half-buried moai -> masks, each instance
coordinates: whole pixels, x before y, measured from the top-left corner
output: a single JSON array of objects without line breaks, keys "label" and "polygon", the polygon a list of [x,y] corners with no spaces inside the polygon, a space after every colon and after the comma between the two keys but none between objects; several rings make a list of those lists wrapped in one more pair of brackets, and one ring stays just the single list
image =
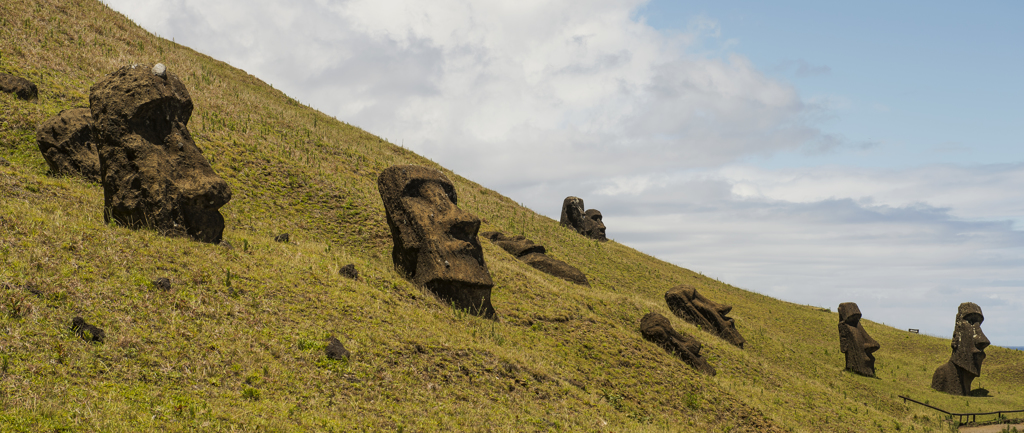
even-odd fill
[{"label": "half-buried moai", "polygon": [[490,299],[493,283],[484,260],[482,247],[477,236],[480,224],[479,218],[459,208],[455,188],[451,181],[440,171],[422,166],[402,165],[387,168],[378,176],[378,188],[385,207],[386,217],[393,239],[392,257],[397,270],[414,283],[425,287],[441,299],[473,314],[496,319],[496,314]]},{"label": "half-buried moai", "polygon": [[520,260],[541,271],[571,282],[589,287],[589,283],[585,275],[579,270],[569,264],[546,255],[546,250],[544,246],[535,244],[523,236],[508,236],[500,232],[494,231],[481,233],[481,236],[486,238]]},{"label": "half-buried moai", "polygon": [[600,241],[607,241],[605,232],[606,230],[601,212],[595,209],[591,209],[584,211],[584,202],[580,197],[570,196],[564,199],[560,219],[560,224],[567,227],[571,227],[579,233],[587,237]]},{"label": "half-buried moai", "polygon": [[186,235],[203,242],[217,243],[221,241],[225,221],[218,209],[231,199],[231,190],[227,183],[216,174],[194,141],[187,127],[193,108],[192,100],[184,84],[160,63],[153,67],[142,65],[126,66],[112,73],[91,88],[90,103],[100,162],[101,181],[104,189],[104,219],[131,228],[150,227],[169,235]]},{"label": "half-buried moai", "polygon": [[696,288],[686,285],[681,285],[672,288],[665,293],[666,302],[674,314],[690,323],[716,335],[739,348],[743,348],[745,340],[735,327],[735,320],[726,316],[731,310],[732,306],[719,304],[710,300],[697,292]]},{"label": "half-buried moai", "polygon": [[845,354],[846,370],[865,376],[871,377],[875,376],[874,366],[875,360],[873,353],[881,347],[864,329],[860,322],[861,313],[856,303],[846,302],[838,306],[839,320],[838,328],[841,352]]},{"label": "half-buried moai", "polygon": [[674,354],[692,367],[701,372],[712,376],[716,374],[715,370],[700,353],[703,345],[691,336],[682,334],[675,330],[667,318],[657,313],[652,312],[641,318],[640,329],[643,338],[660,346],[667,351]]},{"label": "half-buried moai", "polygon": [[93,138],[93,122],[89,108],[76,108],[62,111],[57,115],[43,123],[37,128],[37,145],[45,160],[50,168],[50,173],[55,176],[72,175],[79,176],[91,181],[100,182],[100,165],[96,145]]},{"label": "half-buried moai", "polygon": [[955,395],[966,396],[970,394],[972,381],[981,374],[982,363],[986,356],[984,350],[990,343],[982,331],[981,324],[984,319],[981,308],[976,304],[968,302],[959,306],[953,335],[951,343],[952,353],[950,360],[935,371],[931,385],[933,389]]}]

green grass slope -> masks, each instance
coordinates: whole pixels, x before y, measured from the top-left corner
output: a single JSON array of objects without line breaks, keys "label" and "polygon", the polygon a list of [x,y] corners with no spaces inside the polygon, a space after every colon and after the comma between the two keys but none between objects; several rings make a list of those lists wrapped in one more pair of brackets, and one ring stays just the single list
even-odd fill
[{"label": "green grass slope", "polygon": [[[962,399],[930,390],[931,372],[949,357],[949,339],[917,335],[866,321],[865,328],[879,343],[876,380],[845,373],[836,330],[838,314],[749,292],[658,260],[615,242],[595,243],[508,199],[376,136],[313,110],[240,70],[150,34],[97,1],[7,0],[0,4],[0,71],[26,77],[40,86],[39,103],[28,103],[0,93],[0,157],[10,162],[0,170],[0,431],[519,431],[944,431],[950,425],[930,410],[900,402],[901,394],[958,412],[1024,408],[1024,353],[992,347],[977,386],[991,396]],[[89,86],[124,64],[164,62],[190,89],[196,108],[189,126],[216,171],[230,183],[235,197],[223,208],[232,249],[103,224],[101,186],[74,178],[52,178],[35,144],[35,127],[63,109],[87,105]],[[496,284],[492,300],[502,320],[495,323],[456,311],[403,280],[390,263],[390,237],[375,184],[377,173],[392,164],[420,164],[443,169],[456,184],[461,206],[484,219],[483,229],[523,234],[588,275],[593,287],[579,287],[538,272],[484,240],[485,257]],[[680,283],[694,284],[711,299],[733,305],[738,328],[748,341],[742,351],[672,316],[662,299],[664,291]],[[639,336],[638,319],[651,310],[669,317],[677,329],[699,338],[719,375],[706,378]],[[107,331],[106,344],[89,344],[70,332],[70,319],[78,314]],[[336,336],[354,353],[348,361],[329,360],[322,351],[329,336]],[[338,268],[353,262],[362,275],[357,282],[338,276]],[[149,282],[158,277],[171,278],[172,289],[164,293]],[[273,235],[289,231],[292,243],[273,243]]]}]

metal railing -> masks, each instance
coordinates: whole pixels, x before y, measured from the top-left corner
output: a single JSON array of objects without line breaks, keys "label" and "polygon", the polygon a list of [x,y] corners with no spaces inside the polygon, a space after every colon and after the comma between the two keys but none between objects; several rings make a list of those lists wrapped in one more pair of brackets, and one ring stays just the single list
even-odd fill
[{"label": "metal railing", "polygon": [[904,403],[910,401],[943,413],[948,415],[951,417],[956,416],[961,424],[963,424],[965,419],[969,422],[976,422],[976,416],[981,415],[997,415],[997,417],[1001,418],[1003,414],[1020,413],[1024,412],[1024,409],[1020,410],[1005,410],[992,412],[976,413],[953,413],[910,398],[905,396],[900,395],[898,397],[903,399]]}]

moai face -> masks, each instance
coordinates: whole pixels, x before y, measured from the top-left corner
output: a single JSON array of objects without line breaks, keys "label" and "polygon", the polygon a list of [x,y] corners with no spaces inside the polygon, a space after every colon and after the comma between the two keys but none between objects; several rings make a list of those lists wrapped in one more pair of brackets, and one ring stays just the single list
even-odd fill
[{"label": "moai face", "polygon": [[687,321],[719,336],[737,347],[742,348],[745,341],[736,328],[734,319],[726,317],[733,307],[727,305],[719,304],[710,300],[697,292],[695,288],[683,285],[671,289],[665,294],[666,302],[675,315]]},{"label": "moai face", "polygon": [[220,242],[225,220],[217,210],[231,199],[231,191],[227,183],[216,174],[194,141],[187,127],[193,108],[192,100],[183,83],[159,64],[156,68],[140,65],[131,65],[114,72],[92,87],[90,94],[90,105],[99,156],[101,181],[104,188],[105,207],[104,218],[129,227],[153,227],[170,234],[185,234],[205,242]]},{"label": "moai face", "polygon": [[561,213],[560,222],[561,226],[571,227],[579,233],[583,233],[584,221],[584,202],[580,197],[570,196],[564,199]]},{"label": "moai face", "polygon": [[951,344],[953,351],[950,361],[957,366],[976,376],[980,376],[982,363],[986,356],[983,350],[991,344],[982,331],[981,324],[984,319],[981,309],[977,304],[967,302],[960,305],[958,309],[957,319]]},{"label": "moai face", "polygon": [[603,223],[603,217],[600,211],[593,209],[585,211],[584,220],[584,229],[583,234],[587,237],[601,241],[607,241],[605,234],[606,227]]},{"label": "moai face", "polygon": [[667,318],[657,313],[647,313],[641,320],[640,328],[643,338],[657,344],[667,351],[674,354],[692,367],[701,372],[712,376],[716,374],[715,370],[700,353],[703,345],[692,337],[680,333],[673,328]]},{"label": "moai face", "polygon": [[407,165],[388,167],[378,177],[378,188],[385,206],[387,221],[391,230],[394,246],[392,255],[396,268],[410,280],[429,289],[439,297],[461,309],[468,309],[471,313],[488,317],[497,317],[489,299],[493,284],[483,257],[483,251],[477,237],[480,221],[477,217],[457,207],[457,196],[453,185],[443,173],[426,167]]},{"label": "moai face", "polygon": [[858,306],[854,303],[847,302],[839,304],[839,325],[840,347],[846,358],[846,369],[865,376],[875,377],[874,364],[875,360],[873,353],[879,349],[880,345],[865,331],[860,323],[861,313]]}]

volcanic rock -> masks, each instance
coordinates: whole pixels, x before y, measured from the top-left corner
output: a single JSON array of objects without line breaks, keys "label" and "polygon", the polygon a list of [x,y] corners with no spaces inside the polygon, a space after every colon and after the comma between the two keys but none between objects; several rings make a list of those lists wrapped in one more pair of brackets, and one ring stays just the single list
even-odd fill
[{"label": "volcanic rock", "polygon": [[96,342],[103,342],[105,338],[105,332],[100,328],[90,324],[86,323],[82,317],[74,317],[72,321],[72,330],[80,337],[87,341]]},{"label": "volcanic rock", "polygon": [[15,94],[19,98],[28,101],[33,101],[38,99],[38,90],[36,85],[27,79],[4,73],[0,73],[0,92]]},{"label": "volcanic rock", "polygon": [[37,130],[37,144],[53,175],[76,175],[95,182],[100,182],[100,166],[98,152],[93,136],[93,123],[89,108],[76,108],[62,111],[56,116],[41,124]]}]

